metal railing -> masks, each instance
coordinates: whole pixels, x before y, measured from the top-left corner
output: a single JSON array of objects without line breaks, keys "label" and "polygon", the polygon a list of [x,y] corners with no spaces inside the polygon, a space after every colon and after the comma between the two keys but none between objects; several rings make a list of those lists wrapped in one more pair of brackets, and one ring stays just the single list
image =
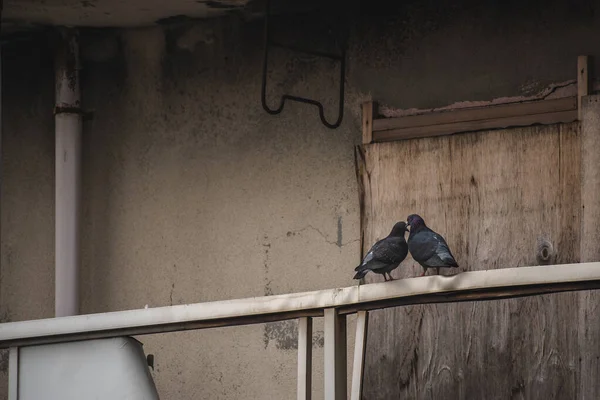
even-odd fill
[{"label": "metal railing", "polygon": [[[122,336],[152,334],[188,330],[261,323],[298,318],[298,399],[311,399],[312,336],[312,317],[324,317],[324,376],[326,400],[347,399],[346,342],[346,315],[357,313],[355,348],[350,398],[358,400],[361,392],[369,310],[418,304],[488,300],[600,288],[600,262],[587,263],[513,268],[468,272],[450,276],[430,276],[325,290],[191,304],[5,323],[0,324],[0,348],[16,349],[24,346]],[[11,362],[10,375],[15,368]]]}]

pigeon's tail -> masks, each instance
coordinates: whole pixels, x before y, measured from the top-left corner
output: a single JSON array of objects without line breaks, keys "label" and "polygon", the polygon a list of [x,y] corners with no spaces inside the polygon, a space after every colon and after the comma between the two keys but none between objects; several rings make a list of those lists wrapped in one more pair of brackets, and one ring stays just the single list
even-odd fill
[{"label": "pigeon's tail", "polygon": [[364,277],[369,271],[368,269],[364,269],[359,271],[354,275],[353,279],[360,279]]},{"label": "pigeon's tail", "polygon": [[364,266],[362,265],[363,264],[359,265],[356,267],[355,268],[355,269],[353,270],[358,271]]}]

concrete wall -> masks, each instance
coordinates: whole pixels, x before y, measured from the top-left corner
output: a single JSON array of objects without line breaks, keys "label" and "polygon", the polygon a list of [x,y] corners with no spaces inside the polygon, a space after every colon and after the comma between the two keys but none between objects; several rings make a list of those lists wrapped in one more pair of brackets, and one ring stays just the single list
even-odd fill
[{"label": "concrete wall", "polygon": [[[432,4],[407,3],[396,10],[364,10],[351,34],[344,124],[336,131],[322,127],[314,108],[290,103],[279,117],[266,114],[260,104],[262,29],[260,22],[246,23],[234,17],[138,30],[85,32],[81,42],[84,58],[84,105],[95,117],[85,124],[84,157],[84,198],[81,288],[83,313],[100,312],[280,293],[352,285],[352,270],[359,258],[359,220],[352,147],[360,141],[360,103],[371,95],[392,110],[437,107],[462,101],[533,95],[551,84],[574,79],[577,54],[594,54],[593,39],[600,39],[600,25],[585,4],[546,6],[539,12],[519,11],[519,5],[465,4],[448,9]],[[49,317],[53,315],[54,205],[53,73],[51,53],[45,40],[5,47],[4,55],[1,240],[0,318],[5,321]],[[296,360],[294,322],[142,337],[146,352],[156,354],[154,377],[163,398],[237,399],[284,399],[294,397]],[[335,118],[337,82],[334,64],[280,52],[274,54],[269,97],[272,107],[281,92],[308,95],[324,102],[329,119]],[[322,335],[319,324],[315,336],[315,398],[322,398]],[[285,19],[283,37],[310,38],[312,33],[299,19]],[[0,400],[6,391],[6,358],[0,358]]]},{"label": "concrete wall", "polygon": [[[230,22],[212,21],[186,31],[191,41],[199,41],[194,52],[181,49],[162,28],[122,32],[118,36],[84,37],[84,106],[95,113],[93,120],[85,123],[84,156],[84,199],[81,291],[83,313],[161,306],[352,285],[352,271],[359,258],[359,229],[352,146],[360,139],[360,120],[349,111],[343,127],[335,131],[322,127],[315,109],[290,104],[281,117],[271,117],[260,108],[260,25],[239,26],[240,31],[226,32],[215,42],[212,31],[232,29]],[[29,51],[10,48],[7,52],[4,153],[2,225],[3,238],[1,304],[5,321],[53,316],[53,82],[50,52],[32,56]],[[157,355],[154,377],[163,398],[204,398],[209,399],[286,398],[295,391],[296,357],[296,323],[290,322],[139,338],[145,343],[145,351]],[[314,75],[312,94],[328,102],[327,107],[335,107],[327,66],[307,66],[301,69]],[[322,369],[322,326],[315,326],[316,370]],[[316,372],[315,384],[319,391],[323,385]],[[293,87],[307,84],[301,79]]]}]

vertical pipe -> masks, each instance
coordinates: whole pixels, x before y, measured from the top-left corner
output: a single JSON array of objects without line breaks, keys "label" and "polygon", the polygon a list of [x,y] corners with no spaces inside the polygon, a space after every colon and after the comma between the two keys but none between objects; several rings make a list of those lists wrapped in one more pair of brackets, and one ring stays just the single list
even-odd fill
[{"label": "vertical pipe", "polygon": [[311,317],[303,317],[298,319],[298,371],[297,394],[297,400],[311,400],[312,390],[312,329],[313,321]]},{"label": "vertical pipe", "polygon": [[55,219],[55,317],[74,315],[78,314],[79,296],[78,290],[79,264],[79,226],[80,206],[81,150],[82,123],[79,72],[79,48],[77,31],[71,29],[62,31],[62,40],[56,55],[56,97],[55,120],[56,145],[55,152]]}]

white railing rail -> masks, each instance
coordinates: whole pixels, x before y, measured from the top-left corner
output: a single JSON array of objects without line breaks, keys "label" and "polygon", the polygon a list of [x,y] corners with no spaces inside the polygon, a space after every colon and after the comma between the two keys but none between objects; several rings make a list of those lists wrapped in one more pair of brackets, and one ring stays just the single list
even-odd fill
[{"label": "white railing rail", "polygon": [[310,399],[312,317],[324,317],[325,353],[325,399],[346,399],[346,314],[358,313],[351,399],[358,399],[360,395],[369,310],[417,304],[486,300],[600,288],[600,262],[513,268],[459,273],[453,276],[432,276],[413,278],[334,289],[192,304],[14,322],[0,324],[0,348],[12,348],[31,345],[121,336],[139,335],[260,323],[299,318],[298,387],[298,399]]}]

